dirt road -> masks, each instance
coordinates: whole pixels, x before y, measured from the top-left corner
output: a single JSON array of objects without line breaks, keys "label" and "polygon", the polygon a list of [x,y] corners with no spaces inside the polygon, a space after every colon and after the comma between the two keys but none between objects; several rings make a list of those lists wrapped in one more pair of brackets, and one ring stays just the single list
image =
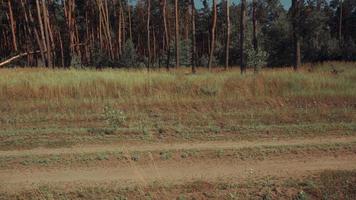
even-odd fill
[{"label": "dirt road", "polygon": [[27,150],[0,151],[0,156],[10,156],[33,155],[55,155],[62,154],[85,153],[105,152],[110,151],[157,151],[180,150],[189,150],[193,149],[202,150],[227,149],[235,149],[251,147],[274,146],[299,145],[327,144],[332,143],[345,143],[356,142],[356,136],[351,136],[349,137],[320,137],[304,139],[275,140],[268,139],[264,140],[246,141],[221,141],[199,142],[177,143],[164,143],[142,144],[129,144],[121,143],[105,145],[80,145],[68,148],[39,148]]},{"label": "dirt road", "polygon": [[[154,161],[144,164],[140,164],[130,161],[119,167],[112,165],[93,167],[61,168],[33,168],[29,167],[25,170],[13,169],[0,170],[0,190],[5,191],[16,191],[44,184],[55,185],[59,186],[64,185],[68,186],[100,184],[114,182],[122,186],[137,185],[148,185],[154,182],[169,183],[182,183],[197,180],[211,181],[220,180],[232,180],[237,182],[252,178],[256,178],[268,176],[272,176],[284,178],[304,176],[313,173],[328,169],[333,170],[349,170],[356,169],[356,153],[346,153],[335,156],[325,155],[315,155],[311,154],[301,158],[293,158],[283,157],[260,160],[239,161],[227,158],[219,159],[205,159],[178,161],[174,160],[162,161]],[[71,148],[51,149],[38,149],[19,151],[4,151],[0,152],[0,157],[30,155],[53,155],[67,153],[74,153],[127,150],[130,151],[147,151],[181,149],[215,149],[253,147],[269,145],[294,145],[317,144],[343,143],[356,141],[356,137],[343,137],[341,138],[322,138],[276,141],[232,142],[183,143],[177,144],[152,144],[127,146],[125,147],[117,145],[99,146],[79,146]]]}]

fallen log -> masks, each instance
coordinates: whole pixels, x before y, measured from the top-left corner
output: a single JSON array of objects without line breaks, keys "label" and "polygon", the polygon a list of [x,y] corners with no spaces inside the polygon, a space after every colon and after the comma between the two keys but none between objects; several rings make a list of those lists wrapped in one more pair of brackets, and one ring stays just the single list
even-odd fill
[{"label": "fallen log", "polygon": [[39,49],[38,51],[23,53],[17,55],[5,60],[1,62],[0,63],[0,67],[4,67],[3,66],[12,62],[18,59],[28,55],[40,53]]}]

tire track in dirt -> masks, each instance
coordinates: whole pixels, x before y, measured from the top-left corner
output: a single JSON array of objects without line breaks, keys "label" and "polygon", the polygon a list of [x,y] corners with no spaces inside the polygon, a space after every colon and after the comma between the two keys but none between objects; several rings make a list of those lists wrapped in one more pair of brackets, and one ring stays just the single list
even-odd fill
[{"label": "tire track in dirt", "polygon": [[156,164],[142,165],[129,164],[125,167],[105,167],[69,169],[41,170],[32,169],[24,170],[0,170],[0,191],[16,191],[44,184],[55,186],[88,186],[116,182],[114,183],[124,187],[138,185],[147,186],[155,182],[166,183],[183,183],[198,180],[208,181],[227,180],[240,181],[261,178],[259,177],[271,176],[283,178],[292,177],[299,177],[325,170],[352,170],[356,169],[356,156],[352,155],[338,155],[337,157],[327,156],[315,156],[311,155],[302,159],[274,159],[259,161],[238,161],[240,162],[225,160],[202,160],[195,162],[183,161],[185,162],[174,162],[174,161]]},{"label": "tire track in dirt", "polygon": [[190,150],[194,149],[199,150],[230,149],[249,148],[267,146],[276,146],[299,145],[313,145],[334,143],[345,143],[356,142],[356,136],[351,136],[349,137],[322,137],[310,138],[282,140],[265,140],[243,141],[220,141],[200,142],[178,143],[144,143],[128,144],[120,143],[116,144],[100,145],[88,145],[76,146],[68,148],[39,148],[27,150],[22,150],[0,151],[0,157],[9,156],[39,155],[54,155],[65,154],[88,153],[98,153],[103,152],[126,151],[130,152],[137,151],[137,152],[144,151],[158,151],[181,150]]}]

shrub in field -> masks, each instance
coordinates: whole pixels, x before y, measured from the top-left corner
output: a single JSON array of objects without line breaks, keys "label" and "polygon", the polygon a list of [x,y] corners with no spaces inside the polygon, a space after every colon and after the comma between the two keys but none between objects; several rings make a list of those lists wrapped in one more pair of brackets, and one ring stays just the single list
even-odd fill
[{"label": "shrub in field", "polygon": [[126,120],[126,117],[123,111],[120,110],[116,110],[112,108],[113,107],[107,105],[107,106],[104,107],[104,111],[103,115],[108,125],[113,128],[116,129],[123,126]]},{"label": "shrub in field", "polygon": [[217,96],[219,92],[219,87],[216,85],[203,85],[200,89],[200,93],[204,96]]}]

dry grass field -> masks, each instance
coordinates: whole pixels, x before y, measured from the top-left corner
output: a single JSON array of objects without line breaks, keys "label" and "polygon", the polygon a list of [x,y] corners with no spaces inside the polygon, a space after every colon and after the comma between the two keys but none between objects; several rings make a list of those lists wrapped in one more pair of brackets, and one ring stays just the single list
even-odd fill
[{"label": "dry grass field", "polygon": [[[339,63],[316,64],[313,68],[306,66],[298,72],[287,69],[265,69],[256,75],[250,72],[242,77],[237,69],[209,72],[199,68],[197,75],[190,74],[188,68],[169,72],[159,71],[107,70],[100,71],[84,70],[55,70],[32,68],[0,69],[0,199],[181,199],[356,199],[356,63]],[[335,66],[337,73],[332,71],[331,66]]]}]

